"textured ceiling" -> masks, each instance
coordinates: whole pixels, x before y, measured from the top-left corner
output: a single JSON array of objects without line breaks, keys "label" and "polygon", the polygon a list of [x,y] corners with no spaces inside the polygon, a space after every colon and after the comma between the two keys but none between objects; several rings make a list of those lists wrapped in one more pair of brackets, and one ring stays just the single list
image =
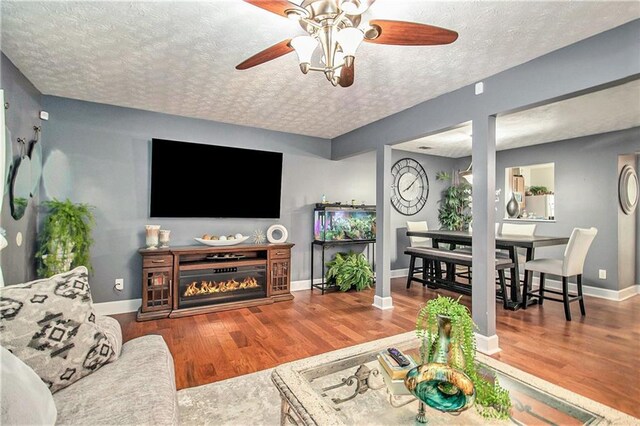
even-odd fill
[{"label": "textured ceiling", "polygon": [[[496,150],[503,150],[539,144],[640,126],[640,79],[631,82],[588,94],[510,114],[499,116],[496,123]],[[472,134],[471,123],[467,122],[447,131],[395,145],[395,149],[456,158],[470,156],[472,148],[471,134]],[[420,147],[431,147],[427,151]]]},{"label": "textured ceiling", "polygon": [[238,0],[215,0],[204,2],[124,2],[120,1],[40,2],[2,0],[2,50],[40,91],[47,94],[307,135],[331,138],[575,42],[640,17],[638,2],[529,1],[455,1],[377,0],[364,19],[381,18],[421,22],[456,30],[461,35],[453,45],[422,47],[387,46],[363,43],[357,53],[355,85],[347,89],[332,87],[320,73],[302,75],[294,53],[246,71],[236,71],[234,66],[255,53],[282,40],[303,33],[296,23]]}]

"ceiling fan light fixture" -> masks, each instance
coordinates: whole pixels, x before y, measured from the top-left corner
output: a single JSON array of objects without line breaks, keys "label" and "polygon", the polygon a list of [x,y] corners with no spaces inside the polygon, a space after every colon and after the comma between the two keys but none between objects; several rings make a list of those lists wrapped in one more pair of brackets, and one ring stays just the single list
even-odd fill
[{"label": "ceiling fan light fixture", "polygon": [[340,3],[340,10],[341,10],[347,14],[350,15],[358,14],[361,6],[361,4],[359,0],[341,0]]},{"label": "ceiling fan light fixture", "polygon": [[336,39],[340,46],[345,57],[354,56],[356,51],[364,39],[364,35],[362,31],[357,28],[353,27],[349,27],[341,30],[337,32]]},{"label": "ceiling fan light fixture", "polygon": [[[302,69],[303,64],[307,64],[310,65],[312,56],[319,42],[314,38],[310,36],[299,36],[292,39],[290,43],[291,46],[296,52]],[[303,71],[304,74],[304,68]]]}]

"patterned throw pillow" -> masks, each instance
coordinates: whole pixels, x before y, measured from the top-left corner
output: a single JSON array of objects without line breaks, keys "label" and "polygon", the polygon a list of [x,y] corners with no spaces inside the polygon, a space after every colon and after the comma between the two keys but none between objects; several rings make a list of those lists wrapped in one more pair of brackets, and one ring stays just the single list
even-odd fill
[{"label": "patterned throw pillow", "polygon": [[84,267],[79,267],[69,272],[56,275],[51,278],[0,288],[0,344],[9,350],[37,373],[53,393],[89,374],[116,358],[113,346],[103,331],[95,323],[96,316],[92,304],[88,281],[88,270]]}]

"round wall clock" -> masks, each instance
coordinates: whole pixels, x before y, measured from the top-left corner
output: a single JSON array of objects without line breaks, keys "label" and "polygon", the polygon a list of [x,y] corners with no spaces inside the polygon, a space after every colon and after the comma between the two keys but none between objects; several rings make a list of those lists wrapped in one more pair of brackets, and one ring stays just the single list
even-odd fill
[{"label": "round wall clock", "polygon": [[394,164],[391,171],[393,179],[391,202],[394,208],[400,213],[407,216],[413,215],[419,212],[425,206],[429,192],[429,182],[426,173],[421,164],[411,158],[403,158]]}]

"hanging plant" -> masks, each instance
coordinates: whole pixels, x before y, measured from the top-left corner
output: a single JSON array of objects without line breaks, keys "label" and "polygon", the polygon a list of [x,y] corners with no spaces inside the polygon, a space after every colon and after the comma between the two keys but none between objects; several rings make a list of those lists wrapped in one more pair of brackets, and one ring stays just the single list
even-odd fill
[{"label": "hanging plant", "polygon": [[476,346],[474,331],[476,327],[466,306],[449,297],[439,296],[435,299],[429,300],[423,308],[418,313],[416,324],[417,337],[421,339],[420,356],[423,364],[429,362],[429,351],[438,336],[438,314],[451,318],[451,347],[459,346],[463,352],[464,365],[457,365],[455,357],[452,358],[452,367],[462,369],[473,382],[476,389],[476,408],[483,417],[488,418],[508,419],[511,402],[508,391],[501,387],[496,377],[490,382],[479,373],[479,366],[475,360]]},{"label": "hanging plant", "polygon": [[370,264],[366,257],[363,253],[336,253],[334,259],[326,263],[327,268],[326,277],[327,282],[336,284],[341,291],[347,291],[353,287],[358,291],[370,288],[373,281],[373,272]]},{"label": "hanging plant", "polygon": [[62,201],[55,199],[41,203],[49,210],[49,212],[39,236],[39,248],[36,254],[36,259],[38,263],[38,273],[40,277],[47,277],[67,271],[78,266],[86,266],[91,272],[90,253],[90,248],[93,242],[91,234],[94,223],[94,217],[91,210],[93,207],[86,204],[74,204],[70,200]]}]

